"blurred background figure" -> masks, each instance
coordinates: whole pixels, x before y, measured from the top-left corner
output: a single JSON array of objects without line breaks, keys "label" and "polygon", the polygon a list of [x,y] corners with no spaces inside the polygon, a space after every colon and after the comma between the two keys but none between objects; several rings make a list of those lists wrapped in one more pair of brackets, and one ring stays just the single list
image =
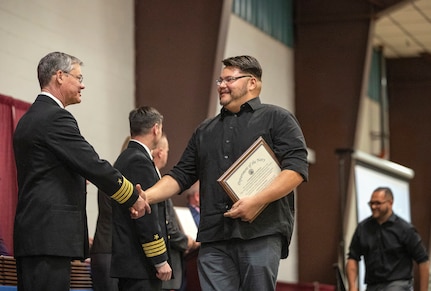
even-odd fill
[{"label": "blurred background figure", "polygon": [[192,215],[197,227],[199,226],[200,218],[200,207],[199,200],[200,202],[199,195],[199,181],[196,182],[196,183],[191,186],[187,191],[186,189],[187,204],[192,214]]},{"label": "blurred background figure", "polygon": [[[166,217],[170,249],[170,255],[171,265],[173,272],[173,279],[162,282],[163,290],[186,290],[186,282],[184,256],[185,253],[195,249],[200,245],[191,237],[182,232],[173,205],[172,199],[168,199],[166,202]],[[156,168],[161,177],[160,170],[166,166],[168,158],[169,146],[167,137],[164,133],[156,147],[152,152],[152,154]]]},{"label": "blurred background figure", "polygon": [[[98,216],[95,233],[92,246],[90,249],[91,267],[91,273],[94,291],[118,291],[118,279],[110,277],[110,269],[112,253],[112,214],[111,199],[98,189]],[[130,136],[128,136],[123,143],[120,152],[123,152],[127,147],[130,140]]]},{"label": "blurred background figure", "polygon": [[92,246],[90,250],[91,275],[93,284],[93,291],[118,291],[118,279],[110,277],[110,269],[112,253],[112,214],[111,199],[98,189],[98,209],[99,211],[95,233]]},{"label": "blurred background figure", "polygon": [[6,256],[10,255],[7,249],[2,236],[1,229],[0,230],[0,255]]},{"label": "blurred background figure", "polygon": [[427,291],[429,283],[429,258],[420,236],[413,225],[400,217],[393,212],[393,205],[394,197],[391,189],[387,187],[379,187],[373,191],[369,204],[371,209],[372,215],[359,223],[351,240],[346,267],[349,291],[358,291],[358,263],[363,257],[365,264],[365,281],[367,291],[394,291],[413,290],[413,260],[418,264],[419,286],[419,291]]}]

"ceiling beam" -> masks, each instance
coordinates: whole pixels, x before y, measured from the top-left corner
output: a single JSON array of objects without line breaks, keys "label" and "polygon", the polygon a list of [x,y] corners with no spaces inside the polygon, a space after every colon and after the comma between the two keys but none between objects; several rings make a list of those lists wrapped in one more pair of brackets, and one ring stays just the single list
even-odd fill
[{"label": "ceiling beam", "polygon": [[386,14],[393,10],[398,9],[402,6],[406,5],[412,1],[413,0],[365,0],[372,5],[376,16],[380,16],[384,14]]}]

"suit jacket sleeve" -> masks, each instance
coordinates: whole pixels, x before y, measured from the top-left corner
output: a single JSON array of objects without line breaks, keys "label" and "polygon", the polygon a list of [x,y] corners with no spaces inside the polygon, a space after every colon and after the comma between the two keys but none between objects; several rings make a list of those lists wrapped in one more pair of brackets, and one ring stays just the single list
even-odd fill
[{"label": "suit jacket sleeve", "polygon": [[133,205],[138,198],[138,195],[134,187],[119,171],[112,167],[110,163],[105,160],[101,159],[94,149],[83,137],[80,133],[76,119],[66,110],[59,110],[52,122],[48,125],[47,134],[48,141],[47,144],[59,160],[67,164],[82,176],[94,184],[100,189],[119,203],[128,208]]}]

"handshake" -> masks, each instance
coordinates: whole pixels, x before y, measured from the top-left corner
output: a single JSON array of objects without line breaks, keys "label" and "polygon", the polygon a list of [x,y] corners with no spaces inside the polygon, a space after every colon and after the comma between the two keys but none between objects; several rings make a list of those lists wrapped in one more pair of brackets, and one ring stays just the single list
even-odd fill
[{"label": "handshake", "polygon": [[145,213],[151,213],[151,208],[148,202],[147,203],[145,192],[144,192],[139,184],[135,185],[139,195],[139,196],[135,203],[134,203],[132,207],[129,208],[130,212],[131,218],[136,219],[141,217],[145,215]]}]

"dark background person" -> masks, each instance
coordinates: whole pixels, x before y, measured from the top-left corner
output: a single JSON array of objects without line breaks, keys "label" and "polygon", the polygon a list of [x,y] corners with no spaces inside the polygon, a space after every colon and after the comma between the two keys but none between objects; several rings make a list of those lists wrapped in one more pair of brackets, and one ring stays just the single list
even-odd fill
[{"label": "dark background person", "polygon": [[[275,290],[280,259],[287,257],[293,228],[294,219],[293,190],[308,179],[307,151],[304,137],[297,120],[290,112],[277,106],[261,103],[259,96],[262,84],[262,70],[258,61],[252,56],[239,56],[223,60],[224,67],[217,82],[220,103],[223,107],[219,115],[200,124],[193,134],[179,162],[156,185],[145,191],[147,200],[151,204],[164,200],[187,189],[199,179],[200,185],[200,221],[197,241],[201,242],[198,258],[199,281],[203,290]],[[270,185],[252,197],[245,197],[234,203],[217,182],[217,180],[259,137],[263,137],[274,153],[281,166],[281,172]],[[250,221],[260,207],[269,204],[251,224]]]},{"label": "dark background person", "polygon": [[194,183],[189,189],[186,190],[187,205],[192,215],[194,220],[197,227],[199,226],[200,219],[200,215],[199,194],[199,182]]},{"label": "dark background person", "polygon": [[10,255],[8,250],[7,249],[2,236],[1,231],[0,229],[0,255],[6,256]]},{"label": "dark background person", "polygon": [[111,257],[112,249],[112,208],[111,204],[112,202],[110,198],[99,189],[97,195],[98,201],[98,210],[99,212],[97,220],[96,229],[93,241],[93,244],[90,250],[91,266],[91,274],[94,291],[118,291],[118,279],[110,276]]},{"label": "dark background person", "polygon": [[[91,274],[94,291],[118,291],[118,278],[112,278],[110,274],[111,259],[112,253],[112,212],[111,199],[99,189],[97,194],[98,202],[98,215],[92,248],[90,248],[91,266]],[[121,150],[121,152],[126,149],[130,140],[130,136],[128,136],[123,143]]]},{"label": "dark background person", "polygon": [[106,194],[99,190],[97,192],[97,203],[99,211],[99,215],[97,217],[96,230],[94,235],[93,244],[90,249],[91,279],[93,283],[93,291],[118,291],[118,278],[111,278],[111,264],[112,242],[112,212],[111,199]]},{"label": "dark background person", "polygon": [[[186,290],[185,263],[183,258],[184,254],[198,248],[199,244],[191,237],[182,232],[176,215],[172,199],[168,199],[166,202],[166,217],[170,249],[170,259],[173,272],[173,277],[171,280],[162,282],[162,288],[165,290],[179,290],[181,291]],[[169,147],[169,143],[166,135],[164,134],[152,152],[153,157],[156,168],[161,177],[160,170],[165,167],[168,159]]]},{"label": "dark background person", "polygon": [[[112,245],[111,276],[119,279],[119,290],[161,290],[162,282],[171,279],[172,271],[169,262],[168,245],[165,209],[165,201],[151,205],[152,212],[136,220],[130,219],[130,214],[116,204],[112,203],[113,222],[112,227]],[[157,110],[151,107],[145,106],[131,110],[129,115],[130,133],[131,139],[127,147],[119,156],[114,164],[132,183],[139,183],[143,189],[149,188],[159,180],[159,176],[154,164],[151,153],[161,138],[163,117]]]},{"label": "dark background person", "polygon": [[135,217],[143,215],[148,206],[130,182],[125,178],[105,160],[101,160],[93,148],[80,133],[76,120],[69,111],[65,110],[66,106],[81,102],[81,91],[85,88],[81,71],[82,61],[77,58],[61,52],[53,52],[42,58],[38,64],[37,71],[41,92],[27,112],[20,120],[14,133],[13,142],[17,170],[18,190],[18,199],[14,227],[14,254],[16,261],[19,290],[70,290],[70,279],[71,259],[87,259],[89,244],[86,211],[86,178],[109,195]]},{"label": "dark background person", "polygon": [[387,187],[379,187],[373,191],[369,205],[372,211],[372,215],[359,223],[351,240],[346,267],[347,278],[350,291],[358,290],[358,263],[363,256],[365,263],[365,282],[367,285],[367,291],[388,290],[394,291],[399,290],[412,290],[413,260],[418,264],[419,272],[419,281],[420,291],[424,291],[428,290],[429,277],[429,258],[420,236],[417,232],[414,226],[395,214],[392,209],[394,198],[391,189]]}]

